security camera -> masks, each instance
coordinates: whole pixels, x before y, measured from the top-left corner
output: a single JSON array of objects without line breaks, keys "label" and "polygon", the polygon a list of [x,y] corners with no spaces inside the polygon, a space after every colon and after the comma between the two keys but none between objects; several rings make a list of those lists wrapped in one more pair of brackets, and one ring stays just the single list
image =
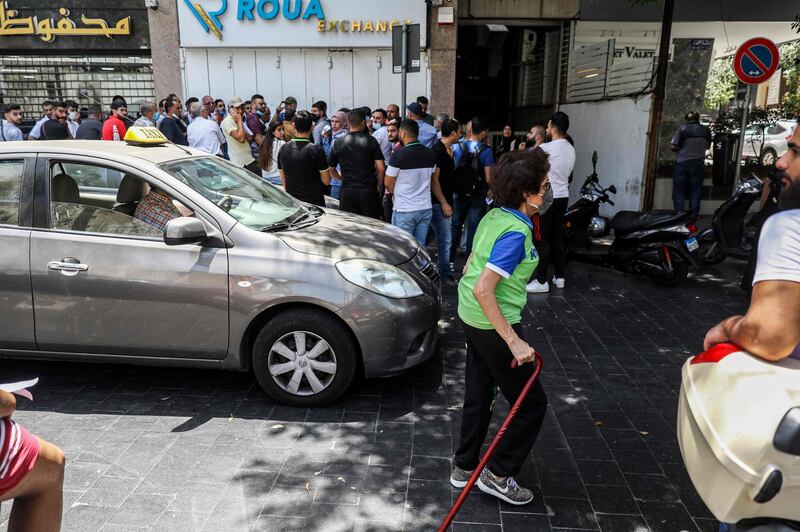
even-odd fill
[{"label": "security camera", "polygon": [[154,10],[158,10],[158,0],[145,0],[145,6]]}]

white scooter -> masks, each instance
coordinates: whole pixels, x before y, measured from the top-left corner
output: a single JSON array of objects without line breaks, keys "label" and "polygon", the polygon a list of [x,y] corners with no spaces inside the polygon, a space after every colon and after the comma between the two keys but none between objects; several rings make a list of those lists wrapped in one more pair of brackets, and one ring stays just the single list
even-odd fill
[{"label": "white scooter", "polygon": [[770,363],[755,357],[730,344],[720,344],[706,352],[689,359],[683,367],[678,417],[678,437],[683,458],[690,477],[701,498],[717,519],[730,525],[731,532],[784,532],[800,530],[800,360],[788,358],[776,363]]}]

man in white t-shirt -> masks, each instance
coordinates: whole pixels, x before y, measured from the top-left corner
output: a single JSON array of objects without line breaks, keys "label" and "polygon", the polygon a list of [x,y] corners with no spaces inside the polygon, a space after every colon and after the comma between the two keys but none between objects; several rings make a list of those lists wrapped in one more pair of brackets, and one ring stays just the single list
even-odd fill
[{"label": "man in white t-shirt", "polygon": [[443,194],[439,182],[439,172],[436,166],[436,156],[432,150],[418,141],[419,125],[413,119],[406,119],[400,125],[400,138],[404,146],[391,155],[386,172],[384,182],[387,190],[393,194],[393,205],[392,224],[414,236],[421,246],[425,246],[428,232],[432,219],[432,207],[431,192],[440,201],[445,217],[451,217],[452,211]]},{"label": "man in white t-shirt", "polygon": [[797,127],[788,145],[788,151],[776,162],[776,167],[783,172],[781,177],[783,186],[780,202],[782,211],[773,215],[765,222],[760,236],[756,269],[750,306],[745,316],[731,316],[707,332],[704,343],[705,350],[723,341],[734,343],[749,353],[769,361],[776,361],[790,356],[800,360],[800,127]]},{"label": "man in white t-shirt", "polygon": [[549,177],[554,199],[552,205],[540,219],[542,240],[535,243],[540,256],[540,262],[536,272],[536,277],[527,286],[528,293],[541,293],[549,291],[549,266],[551,262],[554,267],[554,276],[551,280],[556,288],[565,288],[565,272],[566,254],[564,228],[564,216],[568,205],[570,177],[574,169],[576,157],[574,148],[567,138],[567,131],[569,127],[569,118],[564,112],[556,112],[551,117],[546,132],[551,141],[543,143],[538,147],[548,154],[550,166]]},{"label": "man in white t-shirt", "polygon": [[228,114],[222,122],[221,126],[228,148],[228,153],[231,163],[244,168],[260,176],[260,169],[252,155],[250,144],[247,136],[252,134],[244,122],[243,101],[240,97],[234,97],[229,101],[228,108]]}]

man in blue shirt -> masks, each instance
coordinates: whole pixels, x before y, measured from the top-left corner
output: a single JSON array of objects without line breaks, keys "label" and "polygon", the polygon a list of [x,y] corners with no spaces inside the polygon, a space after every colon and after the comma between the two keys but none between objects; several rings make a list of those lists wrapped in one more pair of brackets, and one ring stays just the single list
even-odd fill
[{"label": "man in blue shirt", "polygon": [[[465,226],[467,234],[466,247],[467,256],[471,253],[473,240],[479,223],[486,209],[486,199],[491,181],[491,168],[494,163],[494,156],[493,151],[486,143],[489,127],[487,122],[483,118],[476,117],[471,121],[472,127],[471,132],[466,141],[453,144],[452,148],[455,171],[456,191],[454,195],[452,220],[451,225],[451,243],[450,262],[454,262],[456,253],[459,247]],[[464,182],[473,178],[478,182],[473,191],[465,192]]]},{"label": "man in blue shirt", "polygon": [[695,220],[699,215],[700,205],[704,175],[704,165],[705,153],[712,141],[711,132],[709,128],[699,123],[699,114],[693,110],[686,115],[686,123],[679,128],[671,141],[671,148],[677,155],[673,171],[673,204],[676,211],[684,211],[685,198],[687,187],[690,193],[690,208],[692,216]]},{"label": "man in blue shirt", "polygon": [[0,115],[0,142],[15,141],[23,141],[23,135],[19,127],[22,121],[22,111],[19,104],[12,103],[5,106],[3,110],[3,115]]},{"label": "man in blue shirt", "polygon": [[437,132],[433,126],[425,122],[423,119],[424,112],[421,105],[417,102],[413,102],[407,106],[408,119],[409,118],[416,121],[419,126],[419,134],[418,141],[425,146],[432,149],[434,143],[438,140]]}]

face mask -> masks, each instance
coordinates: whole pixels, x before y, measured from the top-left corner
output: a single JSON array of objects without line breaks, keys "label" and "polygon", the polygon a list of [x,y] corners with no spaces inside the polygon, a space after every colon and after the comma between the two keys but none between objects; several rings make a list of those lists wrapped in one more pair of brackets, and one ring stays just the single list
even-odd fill
[{"label": "face mask", "polygon": [[382,126],[378,123],[373,123],[373,129],[377,131],[377,130],[381,129]]},{"label": "face mask", "polygon": [[79,113],[75,111],[69,113],[69,119],[72,121],[77,121],[79,117]]},{"label": "face mask", "polygon": [[255,114],[260,117],[264,116],[263,115],[263,112],[258,110],[254,112],[256,113]]},{"label": "face mask", "polygon": [[219,110],[217,111],[220,116],[224,117],[226,115],[226,111],[224,110]]},{"label": "face mask", "polygon": [[158,121],[161,117],[163,115],[159,112],[156,112],[154,115],[154,121]]},{"label": "face mask", "polygon": [[313,113],[312,112],[311,117],[313,121],[318,121],[320,117],[318,114]]}]

